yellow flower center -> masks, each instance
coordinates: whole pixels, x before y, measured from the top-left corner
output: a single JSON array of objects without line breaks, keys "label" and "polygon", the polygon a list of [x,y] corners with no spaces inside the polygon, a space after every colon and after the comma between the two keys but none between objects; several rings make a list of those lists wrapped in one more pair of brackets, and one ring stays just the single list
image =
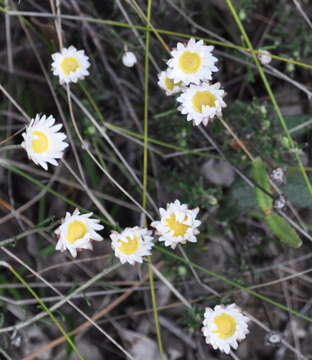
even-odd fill
[{"label": "yellow flower center", "polygon": [[[190,226],[189,226],[177,221],[176,218],[176,216],[173,212],[167,220],[166,218],[166,224],[170,230],[171,230],[174,232],[174,236],[181,236],[185,235],[185,234]],[[188,220],[187,219],[186,215],[184,220]]]},{"label": "yellow flower center", "polygon": [[83,222],[75,220],[68,225],[67,240],[71,243],[73,243],[82,238],[86,235],[87,231],[87,227],[86,226]]},{"label": "yellow flower center", "polygon": [[167,90],[172,91],[174,87],[174,83],[173,80],[167,77],[165,79],[165,86]]},{"label": "yellow flower center", "polygon": [[197,112],[202,112],[202,106],[205,106],[214,107],[215,105],[216,98],[215,95],[214,95],[208,91],[199,91],[193,96],[192,101],[193,106]]},{"label": "yellow flower center", "polygon": [[49,146],[49,143],[48,138],[43,132],[39,131],[33,131],[32,134],[33,135],[37,137],[36,139],[32,140],[31,148],[37,153],[43,153],[47,151]]},{"label": "yellow flower center", "polygon": [[79,62],[74,58],[72,57],[67,57],[63,59],[60,65],[65,75],[69,75],[71,73],[76,71],[80,66]]},{"label": "yellow flower center", "polygon": [[225,313],[223,313],[215,317],[214,322],[216,324],[217,328],[218,329],[213,332],[219,335],[219,338],[224,339],[228,338],[232,336],[236,330],[236,320],[231,316]]},{"label": "yellow flower center", "polygon": [[132,236],[134,237],[129,237],[125,238],[129,241],[126,241],[128,242],[122,241],[122,244],[118,247],[121,252],[127,255],[130,255],[136,252],[139,246],[139,241],[138,236]]},{"label": "yellow flower center", "polygon": [[200,55],[194,52],[189,51],[185,51],[179,58],[179,66],[183,72],[188,73],[188,74],[195,73],[200,68],[201,64],[201,59]]}]

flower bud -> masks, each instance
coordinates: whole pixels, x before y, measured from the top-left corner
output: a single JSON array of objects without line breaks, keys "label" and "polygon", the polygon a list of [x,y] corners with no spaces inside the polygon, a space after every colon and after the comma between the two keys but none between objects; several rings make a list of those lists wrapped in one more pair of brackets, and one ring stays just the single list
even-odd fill
[{"label": "flower bud", "polygon": [[132,67],[136,64],[137,60],[137,59],[134,53],[129,51],[126,51],[123,56],[122,59],[123,64],[127,67]]}]

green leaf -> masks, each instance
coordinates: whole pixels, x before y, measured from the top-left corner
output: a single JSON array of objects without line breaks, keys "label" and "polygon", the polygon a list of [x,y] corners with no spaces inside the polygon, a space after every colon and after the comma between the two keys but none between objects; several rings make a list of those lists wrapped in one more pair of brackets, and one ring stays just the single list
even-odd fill
[{"label": "green leaf", "polygon": [[266,216],[265,215],[265,220],[273,234],[277,236],[280,240],[282,242],[286,244],[291,247],[297,248],[301,246],[302,242],[296,231],[279,215],[276,213],[272,213]]},{"label": "green leaf", "polygon": [[291,203],[301,208],[308,207],[312,208],[312,199],[307,188],[305,184],[305,180],[298,171],[294,172],[289,172],[289,175],[287,177],[287,183],[281,187],[281,189]]},{"label": "green leaf", "polygon": [[55,251],[55,247],[54,245],[50,245],[44,248],[39,250],[40,255],[44,256],[48,256],[54,253]]},{"label": "green leaf", "polygon": [[[256,183],[257,184],[262,188],[269,193],[271,193],[271,188],[268,175],[267,174],[265,165],[261,158],[257,157],[253,162],[252,171],[252,175]],[[259,188],[257,187],[255,188],[256,194],[256,198],[258,206],[264,211],[271,210],[273,206],[273,199],[263,191]]]},{"label": "green leaf", "polygon": [[219,211],[218,216],[221,221],[230,221],[244,214],[249,212],[257,207],[257,204],[255,200],[254,190],[242,179],[237,179],[232,186],[229,192],[225,198]]},{"label": "green leaf", "polygon": [[[273,213],[266,215],[267,211],[272,209],[273,205],[273,199],[263,191],[256,187],[255,189],[256,193],[256,197],[257,203],[261,210],[265,212],[265,220],[273,234],[277,236],[281,242],[286,244],[291,247],[300,247],[302,243],[297,233],[281,216],[276,213]],[[258,157],[253,161],[252,174],[255,181],[260,186],[269,193],[271,193],[271,188],[265,165],[261,158]]]},{"label": "green leaf", "polygon": [[[257,208],[257,203],[255,199],[254,190],[243,180],[240,178],[235,181],[227,195],[224,197],[222,205],[218,214],[219,218],[223,221],[228,220],[233,220]],[[287,182],[285,185],[281,185],[280,188],[287,198],[290,203],[301,208],[307,207],[312,208],[312,199],[307,188],[306,189],[304,178],[296,171],[287,171]]]}]

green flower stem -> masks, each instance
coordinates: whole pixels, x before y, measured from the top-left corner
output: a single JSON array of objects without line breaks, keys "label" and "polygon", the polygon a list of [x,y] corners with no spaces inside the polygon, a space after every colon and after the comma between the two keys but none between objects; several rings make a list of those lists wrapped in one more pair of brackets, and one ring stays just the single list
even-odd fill
[{"label": "green flower stem", "polygon": [[79,350],[73,342],[72,340],[63,328],[59,322],[49,309],[40,298],[36,293],[28,284],[17,271],[15,271],[13,267],[9,265],[10,264],[4,265],[7,263],[2,263],[2,265],[6,266],[11,273],[21,282],[30,293],[38,302],[43,309],[49,316],[53,322],[60,331],[62,334],[66,339],[66,340],[73,350],[77,355],[80,360],[85,360],[85,359],[81,354]]},{"label": "green flower stem", "polygon": [[209,275],[214,278],[223,282],[235,288],[243,291],[261,300],[289,313],[290,314],[307,321],[312,323],[312,318],[302,314],[278,302],[256,292],[252,290],[248,287],[243,286],[238,283],[228,279],[203,267],[185,259],[181,257],[170,251],[169,251],[162,247],[154,244],[154,248],[160,252],[177,260],[185,264],[190,265],[199,270]]},{"label": "green flower stem", "polygon": [[[211,44],[234,49],[248,52],[252,54],[252,51],[246,47],[237,45],[230,43],[207,38],[200,36],[196,36],[187,34],[158,28],[154,28],[155,33],[184,38],[193,38],[197,40],[202,40],[206,42]],[[147,27],[139,25],[134,25],[120,22],[89,17],[84,17],[66,14],[62,14],[60,18],[76,21],[86,21],[92,23],[96,23],[104,25],[127,28],[132,28],[143,31],[147,31]],[[272,58],[280,61],[289,63],[309,69],[312,69],[312,65],[296,60],[284,57],[270,53]],[[10,10],[10,8],[0,7],[0,12],[6,13],[12,16],[35,16],[37,15],[33,13],[14,11]],[[47,15],[38,14],[37,16],[42,17],[55,17],[51,14],[45,14]],[[257,53],[262,50],[253,50]]]},{"label": "green flower stem", "polygon": [[[150,40],[150,27],[148,26],[146,31],[145,48],[144,75],[144,138],[143,167],[143,184],[142,203],[142,207],[146,210],[147,202],[147,191],[148,169],[148,116],[149,94],[149,62]],[[148,273],[150,288],[152,304],[155,326],[156,330],[158,347],[161,358],[164,359],[165,357],[163,346],[162,344],[161,331],[158,315],[158,311],[155,290],[152,265],[152,260],[150,255],[148,258]],[[147,21],[150,25],[152,4],[152,0],[148,0],[147,9]]]},{"label": "green flower stem", "polygon": [[[147,137],[148,142],[164,147],[170,149],[177,151],[185,152],[185,153],[202,157],[221,159],[221,157],[213,154],[200,153],[186,148],[175,145],[159,140],[152,138]],[[144,136],[131,130],[130,130],[117,126],[105,121],[104,123],[107,127],[109,129],[118,131],[124,133],[138,139],[144,140]],[[160,153],[160,155],[165,155],[162,153]]]}]

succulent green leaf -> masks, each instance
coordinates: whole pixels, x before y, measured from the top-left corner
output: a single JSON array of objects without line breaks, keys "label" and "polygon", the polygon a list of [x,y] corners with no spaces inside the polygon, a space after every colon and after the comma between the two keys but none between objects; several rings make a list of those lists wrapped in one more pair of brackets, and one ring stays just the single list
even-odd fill
[{"label": "succulent green leaf", "polygon": [[277,236],[280,240],[282,242],[286,244],[291,247],[297,248],[301,246],[302,242],[296,231],[279,215],[276,213],[272,213],[264,217],[269,227],[273,234]]},{"label": "succulent green leaf", "polygon": [[273,201],[272,197],[266,194],[262,189],[264,189],[266,192],[271,193],[271,188],[268,175],[267,174],[265,165],[261,158],[257,157],[253,162],[252,171],[252,175],[256,183],[256,184],[260,186],[255,188],[256,194],[256,200],[258,205],[264,212],[272,209],[273,205]]},{"label": "succulent green leaf", "polygon": [[267,194],[261,189],[262,187],[266,192],[271,193],[271,188],[265,165],[261,158],[257,157],[253,162],[252,170],[252,174],[256,184],[260,186],[255,188],[256,196],[256,200],[258,205],[265,214],[265,220],[270,229],[274,235],[278,237],[280,241],[289,246],[296,248],[300,247],[302,243],[300,238],[297,233],[281,216],[274,212],[270,213],[273,207],[273,201],[272,197]]}]

